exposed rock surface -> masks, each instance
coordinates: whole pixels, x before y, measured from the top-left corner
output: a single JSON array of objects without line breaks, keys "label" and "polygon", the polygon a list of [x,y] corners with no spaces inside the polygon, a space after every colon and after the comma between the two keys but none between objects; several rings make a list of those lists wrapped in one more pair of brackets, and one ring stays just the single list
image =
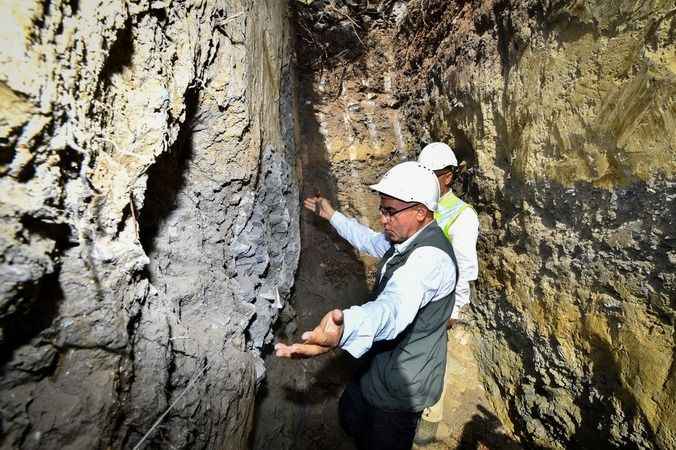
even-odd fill
[{"label": "exposed rock surface", "polygon": [[[317,1],[308,6],[297,4],[296,16],[300,103],[299,107],[300,133],[298,149],[303,176],[301,189],[302,197],[312,196],[319,192],[346,213],[366,222],[377,223],[377,197],[370,193],[366,183],[375,182],[394,160],[401,158],[401,137],[394,97],[388,85],[387,56],[382,52],[392,50],[377,40],[378,32],[371,34],[365,19],[385,23],[377,9],[372,9],[366,17],[361,14],[366,8],[358,2]],[[337,411],[338,399],[347,383],[351,381],[356,361],[346,353],[337,350],[314,360],[281,360],[272,356],[265,360],[269,374],[259,395],[256,412],[254,449],[354,449],[353,441],[340,429]],[[342,240],[327,222],[305,210],[301,216],[301,259],[291,302],[296,313],[285,318],[277,336],[281,341],[298,340],[302,332],[313,328],[327,311],[359,304],[367,299],[373,259],[361,258],[346,241]]]},{"label": "exposed rock surface", "polygon": [[473,318],[480,341],[477,357],[500,418],[517,432],[526,444],[551,448],[676,448],[676,379],[674,351],[674,258],[674,175],[676,167],[676,58],[674,3],[667,1],[448,1],[407,2],[407,15],[398,31],[397,40],[408,44],[400,49],[401,72],[395,83],[402,96],[405,121],[414,137],[451,141],[475,168],[468,189],[481,214],[481,267]]},{"label": "exposed rock surface", "polygon": [[[338,350],[319,357],[302,361],[283,359],[270,355],[265,359],[267,374],[259,393],[256,406],[253,450],[277,449],[300,450],[329,449],[352,450],[353,444],[338,425],[337,402],[345,384],[351,380],[355,360],[346,353]],[[293,308],[286,308],[280,321],[277,336],[283,342],[299,340],[302,333],[315,327],[326,312],[334,308],[346,308],[365,299],[368,295],[365,268],[349,244],[340,238],[326,221],[318,218],[310,211],[304,210],[301,215],[301,255],[293,292],[289,301]],[[315,108],[321,97],[312,94],[313,76],[300,78],[300,135],[298,150],[301,156],[303,174],[301,192],[303,197],[315,195],[318,190],[334,202],[340,190],[335,184],[337,180],[330,176],[323,135],[319,131]]]},{"label": "exposed rock surface", "polygon": [[[312,68],[304,97],[303,176],[296,170],[294,82],[286,1],[269,0],[125,1],[0,1],[0,206],[1,448],[126,448],[134,446],[165,409],[177,402],[147,444],[157,448],[245,448],[252,423],[254,391],[264,372],[259,353],[272,339],[270,328],[289,297],[299,253],[298,178],[305,178],[304,196],[318,189],[349,214],[377,227],[377,198],[365,187],[396,162],[413,157],[423,142],[445,139],[472,168],[457,186],[481,212],[481,265],[471,323],[480,371],[499,420],[529,448],[676,448],[676,378],[674,318],[676,94],[675,9],[669,0],[508,0],[308,1],[306,20],[298,23],[304,69]],[[271,396],[259,417],[278,428],[261,429],[252,443],[259,448],[350,448],[335,420],[335,401],[350,373],[334,370],[340,361],[331,356],[314,362],[276,361],[270,367],[285,377],[267,381]],[[307,260],[298,280],[294,311],[287,307],[282,332],[285,338],[314,324],[324,310],[361,301],[371,275],[372,260],[359,261],[323,226],[306,216],[304,235]],[[470,400],[481,394],[477,384],[446,399],[450,409]],[[474,366],[467,347],[448,349],[472,374]]]},{"label": "exposed rock surface", "polygon": [[299,251],[298,196],[294,141],[294,106],[290,37],[286,1],[52,1],[3,1],[0,40],[0,196],[0,322],[2,326],[1,422],[2,448],[124,448],[134,446],[167,407],[179,402],[150,437],[149,445],[160,448],[244,448],[250,431],[256,380],[264,374],[259,349],[271,339],[270,327],[289,295]]}]

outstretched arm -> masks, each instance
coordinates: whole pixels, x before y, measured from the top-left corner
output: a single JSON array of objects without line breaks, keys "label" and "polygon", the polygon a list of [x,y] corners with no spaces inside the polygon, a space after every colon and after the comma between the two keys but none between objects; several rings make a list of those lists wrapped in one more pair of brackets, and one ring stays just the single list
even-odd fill
[{"label": "outstretched arm", "polygon": [[354,306],[344,311],[336,310],[329,312],[315,329],[302,335],[303,343],[288,345],[278,343],[275,347],[277,357],[304,358],[316,356],[324,353],[335,347],[341,347],[357,359],[370,349],[374,341],[393,339],[411,323],[420,309],[430,302],[439,300],[452,292],[455,286],[455,270],[447,270],[454,267],[452,259],[442,251],[431,247],[422,247],[412,253],[407,264],[397,270],[389,281],[386,287],[375,300],[360,306]]},{"label": "outstretched arm", "polygon": [[304,207],[309,210],[313,212],[317,215],[327,220],[331,220],[331,218],[335,212],[335,210],[327,199],[324,198],[319,195],[313,197],[309,197],[304,200]]},{"label": "outstretched arm", "polygon": [[441,250],[431,247],[422,247],[413,251],[405,265],[396,270],[383,290],[376,299],[363,305],[352,307],[344,311],[344,329],[340,347],[356,358],[360,357],[370,349],[375,341],[394,339],[414,320],[419,310],[431,302],[440,300],[452,292],[455,286],[455,272],[452,259]]},{"label": "outstretched arm", "polygon": [[320,196],[309,197],[304,200],[304,207],[319,216],[330,221],[331,224],[341,237],[349,242],[354,247],[360,251],[375,257],[382,257],[391,245],[383,233],[378,233],[353,219],[350,219],[334,209],[328,200]]},{"label": "outstretched arm", "polygon": [[335,309],[326,314],[322,319],[319,325],[311,331],[303,333],[302,337],[303,343],[298,343],[290,345],[279,343],[275,345],[276,356],[280,357],[295,358],[305,358],[317,356],[326,352],[338,346],[342,337],[343,329],[343,314],[341,310]]}]

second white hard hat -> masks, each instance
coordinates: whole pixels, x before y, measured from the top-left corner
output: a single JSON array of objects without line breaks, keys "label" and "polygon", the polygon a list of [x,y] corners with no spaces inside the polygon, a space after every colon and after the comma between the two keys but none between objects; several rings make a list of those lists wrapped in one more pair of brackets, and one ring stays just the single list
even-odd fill
[{"label": "second white hard hat", "polygon": [[440,170],[450,166],[458,166],[458,161],[452,149],[447,144],[440,142],[435,142],[425,146],[418,157],[418,161],[424,166],[431,170]]},{"label": "second white hard hat", "polygon": [[387,172],[377,184],[369,186],[370,188],[382,194],[390,196],[405,202],[419,202],[426,206],[428,210],[432,211],[436,210],[439,197],[439,184],[437,178],[433,172],[418,162],[414,161],[408,161],[396,165]]}]

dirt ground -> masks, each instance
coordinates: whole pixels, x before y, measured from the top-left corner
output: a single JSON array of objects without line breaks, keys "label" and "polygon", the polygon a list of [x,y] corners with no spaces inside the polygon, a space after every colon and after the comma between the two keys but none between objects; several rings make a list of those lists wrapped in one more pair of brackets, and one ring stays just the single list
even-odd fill
[{"label": "dirt ground", "polygon": [[500,422],[487,399],[479,377],[479,370],[473,354],[473,340],[477,338],[471,333],[471,323],[465,323],[454,327],[449,333],[447,358],[446,393],[444,405],[443,421],[437,426],[436,441],[423,447],[414,445],[413,449],[439,450],[446,449],[469,450],[519,450],[523,448],[510,435]]}]

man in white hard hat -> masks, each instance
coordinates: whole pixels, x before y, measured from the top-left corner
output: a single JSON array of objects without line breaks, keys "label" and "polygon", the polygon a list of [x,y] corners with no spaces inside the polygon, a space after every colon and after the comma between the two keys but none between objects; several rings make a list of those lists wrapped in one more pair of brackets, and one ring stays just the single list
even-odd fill
[{"label": "man in white hard hat", "polygon": [[354,381],[347,386],[340,399],[339,414],[342,427],[355,439],[358,449],[410,449],[422,410],[434,404],[441,395],[446,361],[446,325],[453,309],[457,271],[452,248],[433,217],[439,197],[438,183],[433,172],[412,161],[399,164],[387,172],[380,182],[370,187],[380,194],[380,211],[384,232],[378,233],[334,210],[326,199],[319,197],[307,198],[304,204],[306,208],[329,220],[338,233],[359,250],[380,258],[379,276],[369,302],[343,311],[335,309],[326,314],[315,329],[302,335],[303,343],[276,345],[276,355],[282,357],[312,357],[338,347],[367,362],[365,368]]},{"label": "man in white hard hat", "polygon": [[[446,143],[435,142],[425,146],[418,157],[418,162],[434,172],[438,179],[440,187],[440,198],[437,210],[433,216],[451,244],[458,264],[459,275],[456,291],[455,305],[449,323],[449,328],[459,321],[463,307],[470,303],[470,281],[476,280],[478,275],[478,261],[476,249],[479,223],[477,215],[471,206],[460,199],[452,192],[451,187],[458,165],[457,159],[453,151]],[[443,408],[445,391],[438,403],[423,412],[421,427],[416,438],[416,443],[423,444],[433,439],[436,426],[443,419]]]},{"label": "man in white hard hat", "polygon": [[459,275],[455,306],[451,318],[456,321],[460,318],[460,313],[464,306],[470,303],[470,287],[469,282],[477,279],[478,273],[478,261],[476,247],[478,236],[479,223],[477,215],[472,206],[457,197],[450,189],[459,163],[453,151],[446,143],[435,142],[425,146],[419,155],[418,162],[434,172],[438,179],[440,187],[440,199],[438,203],[438,208],[434,215],[435,219],[450,242],[458,262]]}]

